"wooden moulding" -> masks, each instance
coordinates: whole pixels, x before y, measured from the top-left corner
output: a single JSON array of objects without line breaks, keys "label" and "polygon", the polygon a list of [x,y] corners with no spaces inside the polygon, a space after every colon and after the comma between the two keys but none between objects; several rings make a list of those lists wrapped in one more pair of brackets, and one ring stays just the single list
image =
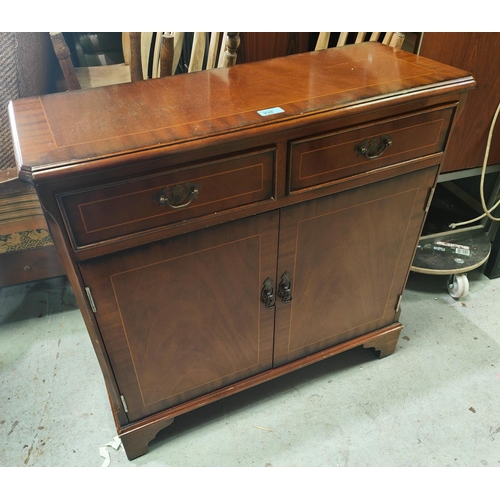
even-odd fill
[{"label": "wooden moulding", "polygon": [[360,346],[373,349],[379,358],[383,358],[393,353],[396,348],[400,333],[403,327],[402,323],[396,322],[389,326],[358,337],[305,357],[246,379],[159,413],[155,415],[119,429],[119,434],[129,461],[148,453],[148,443],[153,440],[159,431],[171,425],[175,417],[237,393],[304,367],[354,348]]}]

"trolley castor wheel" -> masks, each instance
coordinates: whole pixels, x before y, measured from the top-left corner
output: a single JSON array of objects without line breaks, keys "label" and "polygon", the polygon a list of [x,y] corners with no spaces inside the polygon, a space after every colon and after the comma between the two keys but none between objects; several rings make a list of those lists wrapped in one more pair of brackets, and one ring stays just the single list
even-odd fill
[{"label": "trolley castor wheel", "polygon": [[467,295],[469,291],[469,282],[466,274],[455,274],[451,275],[448,281],[448,291],[451,296],[456,299],[459,299]]},{"label": "trolley castor wheel", "polygon": [[459,299],[466,296],[469,291],[469,283],[466,273],[478,268],[488,260],[491,250],[491,244],[488,234],[484,233],[476,234],[438,234],[421,237],[417,248],[411,268],[412,271],[425,274],[449,276],[447,284],[449,295],[455,299]]}]

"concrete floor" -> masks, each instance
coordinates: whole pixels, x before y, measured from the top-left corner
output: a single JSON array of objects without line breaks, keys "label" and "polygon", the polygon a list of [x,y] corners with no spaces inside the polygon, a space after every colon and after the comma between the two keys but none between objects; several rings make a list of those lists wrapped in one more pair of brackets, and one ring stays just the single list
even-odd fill
[{"label": "concrete floor", "polygon": [[[378,361],[371,351],[358,348],[178,418],[152,442],[149,454],[129,462],[121,446],[118,450],[108,447],[111,467],[193,466],[276,467],[298,466],[313,467],[382,467],[413,466],[500,467],[500,279],[490,281],[478,271],[469,274],[470,294],[457,302],[446,293],[446,278],[411,274],[403,300],[401,320],[405,326],[395,354]],[[0,467],[45,466],[100,467],[104,461],[98,450],[116,435],[102,376],[71,289],[63,277],[50,280],[0,289]]]}]

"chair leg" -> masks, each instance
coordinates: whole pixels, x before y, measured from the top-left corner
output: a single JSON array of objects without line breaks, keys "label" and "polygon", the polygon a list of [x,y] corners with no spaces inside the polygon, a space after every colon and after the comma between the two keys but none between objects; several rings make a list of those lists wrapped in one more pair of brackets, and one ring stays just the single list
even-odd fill
[{"label": "chair leg", "polygon": [[389,44],[392,47],[399,49],[401,49],[405,39],[405,37],[404,33],[399,32],[395,32],[393,35]]},{"label": "chair leg", "polygon": [[81,89],[81,86],[76,75],[71,58],[70,52],[65,40],[62,32],[50,32],[49,34],[55,54],[57,58],[67,85],[69,90],[76,90]]},{"label": "chair leg", "polygon": [[171,76],[173,73],[174,45],[174,36],[173,32],[167,32],[162,35],[162,41],[160,51],[160,77]]},{"label": "chair leg", "polygon": [[141,57],[141,32],[130,32],[130,63],[131,81],[133,82],[143,80],[143,75]]},{"label": "chair leg", "polygon": [[226,67],[233,66],[236,64],[237,54],[237,50],[240,44],[239,32],[228,32],[225,47],[223,66]]},{"label": "chair leg", "polygon": [[328,46],[330,36],[330,32],[320,32],[318,38],[315,48],[315,51],[322,50],[323,50],[329,47]]},{"label": "chair leg", "polygon": [[191,54],[188,71],[189,73],[194,72],[201,71],[203,67],[203,61],[205,53],[206,41],[206,32],[194,32],[194,36],[192,45]]},{"label": "chair leg", "polygon": [[[210,41],[208,52],[206,69],[211,69],[215,68],[216,64],[217,54],[220,42],[220,32],[211,32]],[[222,46],[220,50],[223,50]]]}]

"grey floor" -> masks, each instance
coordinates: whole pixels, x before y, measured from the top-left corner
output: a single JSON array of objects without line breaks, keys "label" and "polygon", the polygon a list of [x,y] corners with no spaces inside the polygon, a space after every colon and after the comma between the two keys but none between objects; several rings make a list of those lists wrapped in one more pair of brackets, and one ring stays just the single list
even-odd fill
[{"label": "grey floor", "polygon": [[[358,348],[178,418],[151,443],[149,454],[129,462],[122,448],[107,447],[111,467],[191,466],[278,467],[296,466],[315,467],[410,467],[500,467],[500,279],[491,280],[477,271],[469,273],[470,295],[457,302],[446,293],[446,278],[411,274],[403,300],[401,320],[405,326],[395,354],[378,361],[371,351]],[[0,289],[0,466],[69,466],[100,467],[104,462],[99,449],[112,441],[116,433],[102,377],[71,289],[63,277],[50,280]]]}]

